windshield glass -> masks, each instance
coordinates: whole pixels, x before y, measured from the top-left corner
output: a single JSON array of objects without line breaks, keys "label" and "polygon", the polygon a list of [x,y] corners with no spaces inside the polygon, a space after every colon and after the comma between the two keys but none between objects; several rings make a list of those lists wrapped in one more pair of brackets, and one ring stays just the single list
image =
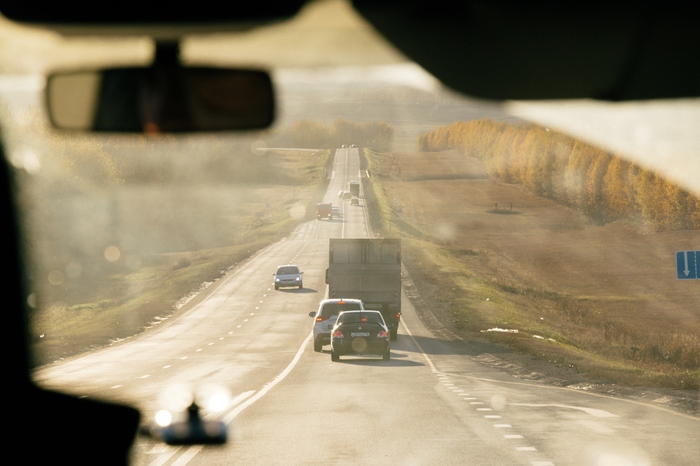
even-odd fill
[{"label": "windshield glass", "polygon": [[362,322],[379,323],[384,324],[381,314],[374,312],[344,312],[338,316],[338,324],[349,323],[358,323]]},{"label": "windshield glass", "polygon": [[[52,68],[147,62],[150,49],[145,39],[62,37],[0,21],[0,50],[7,64],[0,76],[0,113],[8,159],[15,173],[31,290],[28,300],[34,379],[40,386],[86,398],[137,406],[147,424],[163,409],[176,413],[187,408],[171,401],[173,387],[191,397],[216,385],[228,400],[205,415],[230,427],[225,446],[171,447],[139,435],[132,449],[132,464],[367,464],[686,465],[700,458],[700,166],[700,102],[696,99],[601,104],[593,101],[491,102],[455,93],[381,40],[345,1],[315,1],[295,22],[257,30],[187,37],[182,50],[187,63],[263,64],[271,70],[278,100],[276,124],[265,131],[174,135],[117,135],[56,132],[49,127],[41,101],[43,78]],[[329,297],[361,300],[381,312],[392,335],[389,360],[351,354],[334,363],[328,341],[314,341],[313,326],[333,325],[314,318],[320,302]],[[335,238],[374,240],[381,262],[360,247],[349,246],[357,260],[331,268],[328,244]],[[276,274],[300,274],[299,289],[274,291]],[[320,316],[361,308],[360,302],[323,303]],[[317,219],[317,205],[328,205],[329,215]],[[299,442],[299,433],[322,442]]]},{"label": "windshield glass", "polygon": [[340,302],[328,302],[323,304],[321,308],[320,314],[323,316],[334,316],[346,310],[358,310],[362,309],[361,303],[356,301],[344,301]]}]

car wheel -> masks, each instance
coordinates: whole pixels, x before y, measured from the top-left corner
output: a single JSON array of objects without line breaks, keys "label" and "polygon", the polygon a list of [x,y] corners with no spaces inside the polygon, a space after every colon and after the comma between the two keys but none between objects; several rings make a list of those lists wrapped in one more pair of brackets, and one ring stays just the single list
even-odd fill
[{"label": "car wheel", "polygon": [[388,348],[383,355],[383,360],[386,361],[390,360],[390,351]]},{"label": "car wheel", "polygon": [[397,329],[390,329],[390,340],[396,340],[397,338]]},{"label": "car wheel", "polygon": [[314,343],[314,351],[317,352],[321,352],[322,350],[322,344],[320,340],[315,340]]},{"label": "car wheel", "polygon": [[298,288],[301,289],[303,289],[303,284],[300,284]]},{"label": "car wheel", "polygon": [[331,360],[334,362],[338,362],[340,359],[340,355],[335,352],[331,351]]}]

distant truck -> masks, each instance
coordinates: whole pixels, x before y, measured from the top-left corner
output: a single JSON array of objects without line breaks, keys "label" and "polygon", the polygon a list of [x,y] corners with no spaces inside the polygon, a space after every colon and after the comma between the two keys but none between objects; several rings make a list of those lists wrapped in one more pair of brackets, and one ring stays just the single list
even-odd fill
[{"label": "distant truck", "polygon": [[333,215],[332,208],[332,204],[328,203],[319,203],[316,207],[316,215],[319,220],[323,218],[332,219]]},{"label": "distant truck", "polygon": [[360,185],[358,181],[352,181],[348,183],[349,190],[351,194],[351,196],[360,198]]},{"label": "distant truck", "polygon": [[348,298],[362,299],[365,309],[380,311],[390,331],[390,340],[396,340],[401,314],[401,239],[370,239],[366,238],[344,239],[330,238],[329,243],[329,266],[326,272],[326,282],[328,286],[328,299]]}]

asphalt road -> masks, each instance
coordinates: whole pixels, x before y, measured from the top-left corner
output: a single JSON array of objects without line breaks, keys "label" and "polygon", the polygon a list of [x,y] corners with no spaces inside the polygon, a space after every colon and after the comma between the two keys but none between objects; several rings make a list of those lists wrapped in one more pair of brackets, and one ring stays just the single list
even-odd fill
[{"label": "asphalt road", "polygon": [[[156,330],[115,346],[43,368],[35,375],[42,385],[62,389],[83,396],[127,402],[140,408],[148,421],[159,408],[158,395],[177,383],[199,388],[213,382],[229,389],[233,400],[216,418],[228,423],[230,434],[227,445],[171,447],[140,437],[132,449],[134,465],[380,464],[405,465],[465,464],[484,465],[696,465],[700,454],[700,419],[654,406],[524,381],[475,361],[467,346],[439,339],[425,328],[406,295],[403,300],[403,321],[388,362],[374,357],[346,357],[332,364],[327,346],[322,353],[314,353],[310,337],[312,319],[308,315],[326,295],[324,277],[329,237],[362,237],[368,235],[364,205],[354,206],[336,196],[348,181],[360,178],[356,149],[338,149],[333,175],[325,200],[341,206],[342,218],[302,223],[292,235],[273,245],[205,290],[179,318],[167,321]],[[295,262],[304,272],[304,289],[274,290],[271,275],[277,265]]]}]

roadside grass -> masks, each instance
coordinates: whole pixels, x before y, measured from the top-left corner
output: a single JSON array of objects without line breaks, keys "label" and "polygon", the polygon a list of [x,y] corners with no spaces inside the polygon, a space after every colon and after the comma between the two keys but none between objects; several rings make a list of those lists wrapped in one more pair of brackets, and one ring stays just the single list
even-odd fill
[{"label": "roadside grass", "polygon": [[[551,207],[537,200],[518,199],[520,215],[496,219],[494,228],[484,219],[494,202],[504,205],[498,197],[503,192],[496,183],[461,181],[454,185],[408,181],[398,173],[399,157],[368,153],[369,164],[378,175],[370,179],[382,216],[379,225],[383,234],[403,238],[403,260],[423,299],[438,318],[454,332],[466,339],[483,339],[502,344],[556,366],[565,367],[592,380],[628,386],[649,386],[697,390],[700,386],[700,324],[697,313],[697,295],[673,282],[667,285],[656,283],[663,274],[657,270],[647,274],[644,256],[632,257],[629,261],[619,260],[609,252],[608,263],[617,264],[613,274],[596,276],[607,268],[596,261],[598,251],[607,247],[604,242],[644,241],[630,245],[631,254],[621,249],[620,255],[634,256],[636,249],[652,255],[653,248],[643,246],[650,241],[657,247],[667,240],[670,251],[677,246],[679,238],[686,242],[692,235],[681,233],[670,235],[648,234],[637,236],[620,227],[602,227],[577,220],[565,220],[570,213],[556,206]],[[568,275],[556,272],[562,265],[554,260],[548,234],[566,235],[565,271]],[[401,199],[402,221],[398,221],[394,199]],[[403,159],[402,172],[410,171],[411,157]],[[477,210],[470,202],[479,195],[483,197]],[[447,236],[438,227],[441,223],[449,226]],[[455,212],[471,220],[454,220]],[[666,293],[663,287],[674,287],[674,291]],[[567,229],[560,226],[567,223],[576,227]],[[633,277],[634,281],[622,280],[618,277]],[[439,170],[439,160],[430,169]]]},{"label": "roadside grass", "polygon": [[[161,245],[163,252],[125,256],[112,263],[95,258],[96,266],[78,279],[65,281],[59,285],[37,284],[37,307],[31,314],[31,337],[33,341],[34,365],[41,365],[128,338],[158,325],[174,315],[198,293],[262,249],[286,236],[300,223],[313,218],[314,207],[319,195],[325,191],[327,167],[333,161],[329,151],[322,151],[312,156],[290,152],[279,154],[279,161],[297,181],[295,185],[241,186],[240,191],[251,192],[255,202],[239,202],[235,211],[222,220],[228,232],[229,244],[204,249],[167,251],[167,244]],[[172,233],[152,221],[148,233],[166,239]],[[257,215],[261,206],[267,206],[262,217]],[[220,215],[212,215],[215,222]],[[206,232],[207,224],[200,227]]]}]

